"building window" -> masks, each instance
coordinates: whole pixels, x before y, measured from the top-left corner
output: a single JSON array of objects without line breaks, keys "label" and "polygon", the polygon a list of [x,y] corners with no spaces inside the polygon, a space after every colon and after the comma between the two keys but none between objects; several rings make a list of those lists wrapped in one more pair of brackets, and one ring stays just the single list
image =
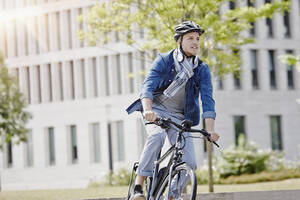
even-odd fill
[{"label": "building window", "polygon": [[74,99],[75,99],[75,89],[74,74],[74,62],[72,59],[70,62],[70,74],[71,88],[71,98]]},{"label": "building window", "polygon": [[57,41],[57,46],[58,50],[61,50],[61,38],[60,31],[61,33],[60,28],[60,12],[56,12],[56,27],[57,33],[56,31]]},{"label": "building window", "polygon": [[253,89],[257,89],[259,88],[258,75],[258,71],[257,54],[257,50],[251,50],[250,53],[250,57],[251,71],[251,75],[252,85]]},{"label": "building window", "polygon": [[[268,30],[267,35],[269,38],[273,38],[273,24],[271,23],[273,23],[271,18],[266,18],[267,32]],[[271,0],[265,0],[265,4],[270,3],[271,3]]]},{"label": "building window", "polygon": [[[288,65],[287,66],[287,77],[288,85],[288,89],[295,89],[294,80],[294,66]],[[293,54],[293,51],[291,50],[286,51],[287,54]]]},{"label": "building window", "polygon": [[60,101],[61,99],[63,102],[64,97],[63,82],[63,72],[62,67],[63,67],[61,62],[59,62],[58,65],[58,70],[59,80],[58,78],[59,82],[60,97]]},{"label": "building window", "polygon": [[49,29],[49,14],[45,14],[45,23],[44,25],[45,29],[45,33],[44,31],[45,35],[46,43],[46,47],[44,47],[44,48],[47,53],[50,49],[50,45],[49,36],[50,38]]},{"label": "building window", "polygon": [[[83,15],[83,8],[78,8],[78,17],[82,15]],[[79,24],[79,30],[84,31],[83,28],[83,22],[78,22]],[[80,42],[80,47],[84,47],[84,43],[81,39]]]},{"label": "building window", "polygon": [[85,61],[86,60],[82,59],[80,61],[81,70],[82,82],[82,90],[83,98],[86,98],[87,97],[86,88],[86,74]]},{"label": "building window", "polygon": [[240,135],[242,135],[246,136],[245,127],[245,116],[234,116],[234,121],[235,137],[235,142],[236,146],[238,143],[238,139]]},{"label": "building window", "polygon": [[27,17],[25,17],[24,22],[25,20],[24,31],[24,45],[25,55],[29,55],[29,42],[30,44],[29,37],[30,35],[28,30],[29,28],[28,29],[29,25],[29,20],[31,20]]},{"label": "building window", "polygon": [[11,141],[9,141],[6,145],[5,158],[5,162],[6,166],[4,167],[8,168],[12,168],[13,166],[13,151],[12,146],[13,146]]},{"label": "building window", "polygon": [[140,73],[142,82],[144,81],[146,73],[146,56],[145,52],[142,52],[140,53],[141,57],[140,59],[141,63],[141,69]]},{"label": "building window", "polygon": [[47,69],[48,81],[49,89],[48,87],[49,93],[49,99],[51,103],[53,100],[52,84],[52,75],[51,64],[47,64]]},{"label": "building window", "polygon": [[93,75],[91,76],[93,76],[94,96],[97,97],[99,96],[98,91],[98,80],[97,65],[97,60],[95,56],[93,59],[92,57],[92,71]]},{"label": "building window", "polygon": [[71,125],[70,128],[70,144],[71,162],[72,164],[76,164],[78,161],[78,151],[77,136],[77,132],[76,125]]},{"label": "building window", "polygon": [[236,7],[235,1],[229,1],[229,8],[230,10],[234,10]]},{"label": "building window", "polygon": [[218,76],[217,81],[217,89],[219,90],[223,90],[224,89],[223,78],[224,77]]},{"label": "building window", "polygon": [[269,69],[270,81],[270,85],[271,89],[275,89],[277,88],[276,79],[276,70],[275,63],[274,54],[275,54],[274,50],[270,50],[268,51],[269,61]]},{"label": "building window", "polygon": [[38,16],[36,16],[35,18],[34,16],[34,20],[33,24],[34,22],[34,27],[35,37],[34,39],[36,51],[35,53],[38,54],[40,53],[39,37],[40,32],[39,34],[38,23]]},{"label": "building window", "polygon": [[267,31],[267,35],[269,38],[273,38],[273,30],[272,19],[270,18],[266,18],[266,22],[268,33]]},{"label": "building window", "polygon": [[240,74],[240,70],[238,73],[234,73],[233,75],[234,81],[234,85],[235,89],[239,89],[237,90],[241,89],[241,84],[240,77],[241,79]]},{"label": "building window", "polygon": [[133,66],[133,55],[131,51],[129,54],[128,52],[128,59],[129,63],[128,64],[129,68],[129,72],[128,76],[129,80],[130,93],[134,93],[134,81]]},{"label": "building window", "polygon": [[118,161],[125,161],[125,151],[124,138],[123,121],[117,121],[116,124],[117,137],[118,151]]},{"label": "building window", "polygon": [[40,67],[42,66],[38,65],[37,66],[33,66],[37,68],[36,77],[37,75],[37,88],[38,86],[37,90],[38,94],[37,93],[38,97],[38,102],[41,103],[42,99],[41,83],[41,72]]},{"label": "building window", "polygon": [[121,94],[122,93],[122,89],[121,76],[121,69],[120,58],[120,54],[117,54],[116,57],[116,66],[117,80],[115,80],[117,83],[117,94]]},{"label": "building window", "polygon": [[145,32],[144,28],[139,28],[140,36],[141,39],[144,39],[145,37]]},{"label": "building window", "polygon": [[25,166],[28,167],[32,167],[33,165],[33,141],[32,130],[28,130],[30,131],[27,134],[27,140],[24,147],[25,157]]},{"label": "building window", "polygon": [[2,36],[2,38],[0,38],[0,47],[2,48],[4,56],[5,57],[7,58],[8,53],[7,44],[7,40],[6,23],[2,23],[1,26],[1,30],[0,34],[1,34],[0,36]]},{"label": "building window", "polygon": [[253,22],[249,23],[251,24],[251,28],[249,34],[250,32],[250,36],[255,37],[256,32],[255,23]]},{"label": "building window", "polygon": [[30,69],[29,67],[25,67],[26,73],[25,72],[26,82],[26,94],[27,100],[30,105],[31,101],[31,92],[30,87],[31,89],[30,84],[31,86],[30,77]]},{"label": "building window", "polygon": [[[255,35],[256,30],[255,29],[255,23],[253,22],[249,23],[251,24],[250,35],[250,36],[254,37]],[[254,7],[253,1],[251,0],[247,0],[247,6],[250,7]]]},{"label": "building window", "polygon": [[110,91],[109,78],[109,71],[108,60],[108,56],[104,56],[104,65],[105,81],[105,85],[106,89],[105,87],[106,95],[108,96],[110,95]]},{"label": "building window", "polygon": [[20,77],[20,73],[19,70],[20,72],[19,68],[15,68],[15,76],[17,83],[18,86],[20,84],[20,80],[19,75]]},{"label": "building window", "polygon": [[18,44],[17,29],[17,23],[15,19],[12,21],[12,23],[13,29],[12,29],[14,41],[13,40],[14,44],[14,48],[13,46],[14,50],[14,56],[17,57],[18,55]]},{"label": "building window", "polygon": [[120,40],[120,33],[118,31],[114,31],[115,39],[116,42],[119,42]]},{"label": "building window", "polygon": [[108,123],[109,133],[109,145],[111,149],[108,150],[111,151],[112,160],[115,161],[119,162],[121,161],[125,161],[125,153],[124,136],[123,121],[116,121],[109,124]]},{"label": "building window", "polygon": [[91,136],[92,156],[92,160],[94,163],[98,163],[101,162],[101,156],[100,139],[100,128],[99,123],[95,123],[91,124]]},{"label": "building window", "polygon": [[284,37],[286,38],[290,38],[291,36],[290,21],[290,17],[289,12],[285,11],[287,12],[284,12],[283,21],[284,19]]},{"label": "building window", "polygon": [[271,138],[271,143],[273,151],[274,150],[281,150],[283,149],[282,144],[281,121],[281,117],[279,116],[271,116],[270,119]]},{"label": "building window", "polygon": [[56,160],[55,151],[55,140],[54,129],[53,127],[49,127],[47,130],[47,142],[48,148],[46,152],[48,153],[48,165],[55,165]]},{"label": "building window", "polygon": [[69,41],[68,39],[69,45],[68,43],[68,48],[72,49],[72,24],[73,26],[72,21],[71,10],[67,10],[68,29],[68,37]]}]

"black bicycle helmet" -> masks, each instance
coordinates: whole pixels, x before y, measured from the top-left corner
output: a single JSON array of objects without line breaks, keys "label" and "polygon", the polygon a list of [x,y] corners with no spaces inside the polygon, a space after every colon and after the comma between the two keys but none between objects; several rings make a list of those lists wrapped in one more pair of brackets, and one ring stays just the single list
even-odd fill
[{"label": "black bicycle helmet", "polygon": [[204,33],[204,31],[199,25],[192,21],[186,21],[176,26],[175,31],[174,38],[176,42],[180,37],[180,36],[184,36],[182,35],[192,32],[198,32],[200,36]]}]

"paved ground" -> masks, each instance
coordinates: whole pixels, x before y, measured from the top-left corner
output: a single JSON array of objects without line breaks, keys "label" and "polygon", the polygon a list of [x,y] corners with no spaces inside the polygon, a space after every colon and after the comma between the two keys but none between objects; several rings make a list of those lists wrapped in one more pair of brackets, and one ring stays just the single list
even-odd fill
[{"label": "paved ground", "polygon": [[[224,193],[218,193],[198,194],[197,196],[197,200],[300,200],[300,189],[298,190],[293,190],[265,191],[245,192]],[[91,200],[124,200],[124,198],[103,198],[101,199],[88,199]]]}]

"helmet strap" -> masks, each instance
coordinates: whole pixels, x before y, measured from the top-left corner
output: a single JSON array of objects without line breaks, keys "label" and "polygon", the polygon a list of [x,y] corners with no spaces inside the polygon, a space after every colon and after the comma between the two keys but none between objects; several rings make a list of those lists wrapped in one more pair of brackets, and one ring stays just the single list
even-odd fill
[{"label": "helmet strap", "polygon": [[184,35],[180,36],[179,40],[180,38],[180,42],[179,45],[181,53],[186,57],[187,57],[187,56],[183,50],[182,45],[183,36]]}]

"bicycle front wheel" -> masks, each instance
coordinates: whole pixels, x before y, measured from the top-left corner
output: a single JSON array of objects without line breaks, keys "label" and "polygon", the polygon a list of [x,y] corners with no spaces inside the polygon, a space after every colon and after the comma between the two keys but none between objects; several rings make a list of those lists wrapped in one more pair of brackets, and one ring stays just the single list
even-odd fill
[{"label": "bicycle front wheel", "polygon": [[157,200],[168,200],[168,197],[172,197],[175,199],[185,199],[194,200],[196,199],[197,189],[197,182],[195,172],[185,163],[184,163],[175,167],[175,168],[172,173],[171,182],[171,186],[168,185],[169,181],[170,175],[166,176],[159,188],[157,194],[156,194],[154,199]]}]

